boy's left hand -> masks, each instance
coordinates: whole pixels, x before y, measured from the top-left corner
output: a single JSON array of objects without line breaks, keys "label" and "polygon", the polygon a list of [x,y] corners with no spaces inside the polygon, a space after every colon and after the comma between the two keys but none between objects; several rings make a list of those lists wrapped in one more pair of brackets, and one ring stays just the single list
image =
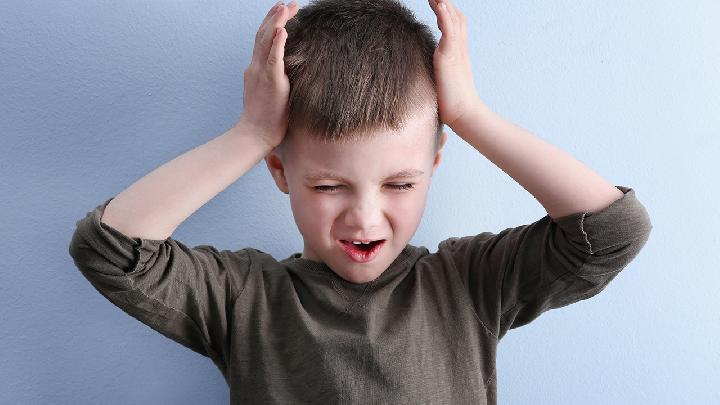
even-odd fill
[{"label": "boy's left hand", "polygon": [[[450,0],[427,0],[437,17],[437,22],[442,34],[441,38],[433,56],[434,71],[440,119],[454,130],[461,118],[469,111],[473,110],[480,100],[475,88],[467,43],[467,20],[457,7],[451,4]],[[444,8],[440,6],[444,3]]]}]

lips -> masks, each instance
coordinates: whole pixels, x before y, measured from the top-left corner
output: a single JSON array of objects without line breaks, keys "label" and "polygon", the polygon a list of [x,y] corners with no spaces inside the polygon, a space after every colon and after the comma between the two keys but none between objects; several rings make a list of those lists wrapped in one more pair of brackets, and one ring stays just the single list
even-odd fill
[{"label": "lips", "polygon": [[344,240],[338,240],[338,243],[349,258],[358,263],[365,263],[370,261],[376,257],[379,251],[385,245],[385,240],[376,240],[366,245],[358,244],[354,244],[350,241]]}]

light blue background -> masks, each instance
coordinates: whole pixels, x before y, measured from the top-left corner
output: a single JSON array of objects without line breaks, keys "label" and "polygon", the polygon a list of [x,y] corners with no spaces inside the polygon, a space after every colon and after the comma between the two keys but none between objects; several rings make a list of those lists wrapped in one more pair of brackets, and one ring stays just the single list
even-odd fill
[{"label": "light blue background", "polygon": [[[243,73],[251,57],[255,30],[272,1],[15,1],[3,1],[0,19],[0,213],[3,269],[0,273],[0,404],[171,404],[228,403],[228,387],[212,362],[151,330],[107,302],[76,269],[67,251],[76,220],[161,164],[225,132],[242,113]],[[498,391],[500,404],[719,404],[720,336],[718,252],[718,153],[720,149],[720,3],[713,1],[456,1],[468,18],[472,61],[479,95],[497,112],[575,156],[614,184],[632,187],[649,212],[655,229],[643,251],[599,296],[546,313],[527,326],[510,331],[500,344],[498,355]],[[469,235],[529,223],[546,215],[541,205],[515,181],[451,132],[442,163],[434,179],[422,224],[411,243],[436,251],[438,242],[450,236]],[[185,221],[172,236],[190,245],[211,244],[223,249],[258,248],[282,259],[303,248],[286,196],[276,189],[263,161]],[[424,0],[406,2],[439,36],[434,15]]]}]

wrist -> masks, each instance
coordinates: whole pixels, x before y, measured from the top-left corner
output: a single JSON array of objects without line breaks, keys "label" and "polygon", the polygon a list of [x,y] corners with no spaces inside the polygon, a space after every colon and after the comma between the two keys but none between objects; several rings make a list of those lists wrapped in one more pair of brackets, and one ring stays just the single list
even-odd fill
[{"label": "wrist", "polygon": [[268,151],[268,153],[274,149],[277,145],[272,142],[270,137],[263,128],[242,117],[234,126],[231,130],[237,137],[241,137],[251,141],[259,146],[258,147]]},{"label": "wrist", "polygon": [[235,125],[233,129],[242,136],[250,137],[262,144],[267,149],[270,151],[278,145],[273,141],[274,137],[268,133],[266,129],[248,119],[243,115]]},{"label": "wrist", "polygon": [[475,98],[472,102],[464,103],[469,106],[450,124],[447,125],[458,135],[467,131],[468,127],[472,126],[472,122],[477,119],[478,116],[487,116],[490,111],[489,107],[479,98]]}]

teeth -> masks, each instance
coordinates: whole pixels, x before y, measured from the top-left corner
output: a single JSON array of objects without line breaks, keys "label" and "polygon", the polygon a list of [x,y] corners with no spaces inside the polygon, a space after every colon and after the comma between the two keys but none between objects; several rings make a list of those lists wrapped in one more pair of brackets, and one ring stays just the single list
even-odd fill
[{"label": "teeth", "polygon": [[371,243],[369,242],[363,242],[353,241],[352,243],[357,245],[358,244],[362,244],[366,245]]}]

